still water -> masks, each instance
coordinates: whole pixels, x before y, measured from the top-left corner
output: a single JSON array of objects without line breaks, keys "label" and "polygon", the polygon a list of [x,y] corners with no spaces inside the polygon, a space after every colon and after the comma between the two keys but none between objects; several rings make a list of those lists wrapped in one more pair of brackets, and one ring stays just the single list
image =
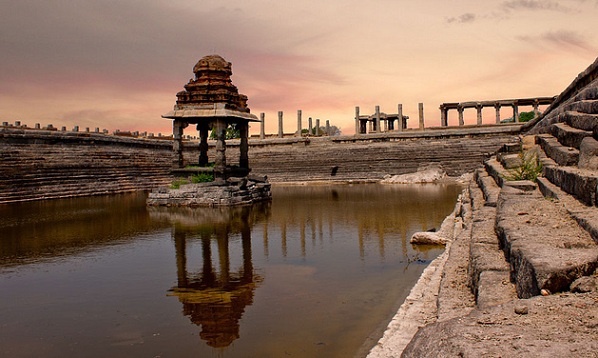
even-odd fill
[{"label": "still water", "polygon": [[274,186],[272,203],[232,209],[199,209],[145,208],[145,194],[136,194],[15,204],[0,206],[0,357],[342,357],[363,356],[381,335],[384,328],[427,264],[442,251],[437,248],[414,248],[407,242],[412,232],[437,228],[445,216],[449,214],[461,189],[455,185],[371,185],[306,186]]}]

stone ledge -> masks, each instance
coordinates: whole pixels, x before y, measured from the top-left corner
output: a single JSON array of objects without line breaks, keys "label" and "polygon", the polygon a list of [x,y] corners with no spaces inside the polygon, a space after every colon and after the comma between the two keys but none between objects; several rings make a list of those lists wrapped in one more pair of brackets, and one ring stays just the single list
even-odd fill
[{"label": "stone ledge", "polygon": [[540,290],[546,289],[552,292],[566,291],[574,280],[581,276],[591,274],[598,266],[598,247],[587,232],[582,229],[568,214],[562,205],[545,200],[539,191],[528,192],[506,187],[500,193],[497,210],[496,231],[506,256],[511,265],[511,280],[516,283],[517,293],[520,298],[526,298],[540,294]]},{"label": "stone ledge", "polygon": [[582,140],[586,137],[590,137],[593,135],[592,131],[588,131],[580,129],[574,128],[565,123],[554,123],[550,128],[552,133],[558,140],[562,145],[569,147],[573,147],[579,150]]},{"label": "stone ledge", "polygon": [[565,166],[570,166],[577,165],[579,158],[579,150],[572,147],[566,147],[561,144],[554,136],[547,134],[541,135],[536,135],[536,143],[540,145],[540,146],[547,156],[554,160],[558,165]]},{"label": "stone ledge", "polygon": [[571,167],[546,166],[544,169],[544,176],[551,182],[556,184],[564,191],[574,196],[584,204],[590,206],[597,205],[597,194],[598,174],[593,171],[589,171]]}]

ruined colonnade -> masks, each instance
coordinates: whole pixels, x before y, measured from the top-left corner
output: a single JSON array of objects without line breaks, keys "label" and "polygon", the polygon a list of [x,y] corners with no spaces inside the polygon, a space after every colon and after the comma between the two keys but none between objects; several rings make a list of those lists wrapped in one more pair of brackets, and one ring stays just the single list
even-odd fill
[{"label": "ruined colonnade", "polygon": [[477,125],[483,125],[482,109],[486,107],[494,107],[496,112],[495,120],[495,124],[500,124],[501,120],[500,111],[502,107],[512,107],[513,111],[513,117],[515,122],[519,122],[519,106],[532,106],[537,117],[540,114],[539,109],[539,105],[549,105],[554,101],[555,97],[539,97],[535,98],[513,99],[504,100],[476,101],[454,103],[443,103],[439,106],[441,114],[441,127],[448,127],[448,114],[449,110],[456,109],[458,112],[459,126],[464,126],[464,110],[468,108],[475,108],[477,112]]}]

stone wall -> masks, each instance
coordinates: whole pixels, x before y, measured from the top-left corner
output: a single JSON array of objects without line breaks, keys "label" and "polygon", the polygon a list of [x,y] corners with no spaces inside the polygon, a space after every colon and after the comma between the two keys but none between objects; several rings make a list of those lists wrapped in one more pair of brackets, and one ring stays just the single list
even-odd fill
[{"label": "stone wall", "polygon": [[[170,140],[125,137],[95,133],[6,128],[0,128],[0,203],[45,199],[120,193],[139,190],[148,190],[171,183],[172,144]],[[389,134],[319,138],[290,138],[250,141],[249,159],[253,174],[267,175],[271,182],[327,180],[354,181],[381,180],[384,176],[414,172],[423,163],[440,163],[449,175],[455,176],[471,171],[480,165],[484,158],[495,152],[505,143],[518,143],[517,127],[463,129],[458,131],[444,130],[414,131],[397,135]],[[185,142],[185,160],[188,164],[197,162],[199,154],[198,143]],[[228,141],[227,163],[238,163],[239,151],[238,142]],[[214,150],[212,145],[208,155],[213,158]]]},{"label": "stone wall", "polygon": [[170,183],[171,147],[170,141],[129,138],[101,134],[22,129],[0,129],[0,203],[45,199],[121,193],[149,189]]}]

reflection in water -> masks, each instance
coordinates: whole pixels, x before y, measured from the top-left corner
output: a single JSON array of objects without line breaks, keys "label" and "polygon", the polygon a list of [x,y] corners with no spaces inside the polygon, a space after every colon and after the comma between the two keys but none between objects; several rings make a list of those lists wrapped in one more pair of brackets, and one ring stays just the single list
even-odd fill
[{"label": "reflection in water", "polygon": [[[169,296],[176,296],[183,305],[183,312],[195,324],[202,327],[200,336],[210,347],[223,348],[228,346],[239,337],[239,324],[246,307],[253,303],[254,291],[263,278],[254,273],[251,249],[251,227],[258,221],[264,220],[269,215],[270,201],[249,206],[228,208],[169,208],[155,207],[149,208],[151,218],[168,218],[173,224],[172,234],[176,250],[177,276],[177,286],[170,289]],[[187,246],[188,240],[201,240],[202,267],[200,272],[187,272]],[[231,271],[229,247],[231,236],[240,233],[242,249],[242,267],[235,271]],[[215,269],[213,264],[212,241],[216,241],[219,268]]]},{"label": "reflection in water", "polygon": [[460,188],[456,186],[428,185],[340,185],[317,186],[274,186],[272,203],[230,209],[146,208],[144,195],[127,195],[29,203],[0,206],[0,357],[44,356],[127,357],[136,356],[215,357],[344,357],[360,355],[375,343],[384,327],[425,267],[442,249],[413,248],[406,240],[413,232],[435,228],[452,209]]}]

